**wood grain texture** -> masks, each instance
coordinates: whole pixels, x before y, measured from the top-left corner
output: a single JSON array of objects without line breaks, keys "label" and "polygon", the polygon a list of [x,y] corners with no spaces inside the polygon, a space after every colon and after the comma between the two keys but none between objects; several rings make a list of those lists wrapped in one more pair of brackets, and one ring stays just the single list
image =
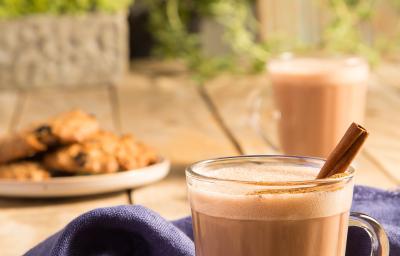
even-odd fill
[{"label": "wood grain texture", "polygon": [[[293,41],[301,42],[316,47],[320,44],[323,36],[324,30],[329,23],[333,21],[330,12],[334,11],[326,1],[302,1],[280,0],[257,0],[255,9],[259,24],[259,33],[261,39],[267,39],[276,37],[277,35],[285,39],[285,43],[289,44]],[[359,30],[364,36],[374,40],[380,40],[384,39],[393,44],[398,41],[398,36],[400,28],[398,24],[399,16],[397,9],[392,1],[382,0],[377,0],[372,4],[373,14],[367,24],[363,24],[359,26]]]},{"label": "wood grain texture", "polygon": [[370,89],[368,97],[368,103],[366,124],[371,133],[370,137],[366,143],[366,152],[373,161],[382,168],[393,181],[400,185],[400,170],[399,172],[400,161],[400,90],[387,85],[385,83],[379,76],[373,76],[371,80]]},{"label": "wood grain texture", "polygon": [[221,76],[209,82],[205,85],[205,92],[211,100],[217,110],[217,114],[221,117],[224,124],[232,134],[244,154],[261,154],[276,153],[274,142],[274,135],[270,128],[273,126],[274,121],[270,119],[270,125],[265,121],[265,117],[270,115],[273,109],[268,107],[271,103],[267,90],[268,82],[265,75],[259,75],[261,76],[243,77]]},{"label": "wood grain texture", "polygon": [[[274,127],[276,123],[273,119],[273,109],[271,95],[268,88],[268,82],[264,76],[259,77],[236,78],[228,77],[219,78],[207,84],[205,88],[209,96],[217,107],[222,118],[227,127],[232,133],[235,139],[239,144],[244,154],[265,154],[278,153],[277,145],[276,131]],[[391,188],[399,184],[388,173],[386,168],[378,161],[370,156],[367,151],[362,153],[356,159],[355,166],[358,171],[356,181],[359,184],[387,188]],[[370,118],[376,111],[371,109],[378,107],[379,111],[384,111],[388,107],[381,104],[375,103],[376,99],[372,96],[368,101],[367,122],[367,126],[370,131],[371,128],[371,137],[378,137],[378,142],[385,132],[375,128],[382,119],[381,114],[377,121]],[[258,108],[260,112],[255,130],[252,117],[257,108],[250,110],[252,105],[256,105],[255,101],[260,101],[260,96],[263,105]],[[370,149],[373,143],[369,142],[367,148]],[[372,91],[370,95],[376,95]]]},{"label": "wood grain texture", "polygon": [[385,171],[379,163],[375,162],[375,159],[370,157],[370,155],[364,150],[356,157],[352,164],[356,171],[355,180],[356,184],[369,186],[382,188],[387,189],[391,189],[399,185],[399,184],[390,177]]},{"label": "wood grain texture", "polygon": [[377,68],[375,72],[375,79],[377,79],[382,83],[395,87],[400,88],[399,72],[400,66],[400,60],[393,60],[391,61],[386,61],[380,64]]},{"label": "wood grain texture", "polygon": [[218,124],[202,98],[197,88],[187,76],[170,76],[163,74],[151,77],[139,71],[131,73],[124,83],[117,88],[121,119],[122,132],[131,132],[139,138],[151,145],[163,155],[169,158],[172,163],[172,169],[170,175],[160,183],[136,190],[132,193],[132,200],[135,204],[139,204],[149,207],[164,216],[170,218],[181,217],[190,213],[186,199],[184,175],[184,170],[189,164],[203,159],[237,154],[237,152]]},{"label": "wood grain texture", "polygon": [[0,92],[0,135],[7,133],[10,129],[11,124],[13,116],[17,107],[19,93],[16,91],[11,91],[3,90],[1,91]]},{"label": "wood grain texture", "polygon": [[159,182],[133,191],[132,194],[133,203],[143,205],[149,208],[154,210],[165,218],[170,220],[174,220],[186,216],[190,214],[190,207],[187,198],[185,177],[181,175],[182,176],[173,176],[173,175]]},{"label": "wood grain texture", "polygon": [[23,126],[35,121],[48,118],[50,116],[76,108],[79,108],[83,110],[96,115],[100,122],[101,126],[105,129],[113,130],[115,127],[114,121],[112,115],[112,109],[109,92],[107,87],[94,87],[96,88],[55,89],[57,88],[42,89],[38,89],[26,92],[26,99],[23,104],[18,123],[18,127]]},{"label": "wood grain texture", "polygon": [[45,200],[23,199],[13,199],[13,200],[2,198],[0,200],[0,246],[1,250],[0,255],[5,256],[10,256],[21,255],[44,239],[61,229],[77,216],[83,213],[96,208],[123,204],[127,204],[127,192],[118,193],[73,199],[53,199]]},{"label": "wood grain texture", "polygon": [[[103,196],[91,197],[87,197],[75,199],[24,200],[20,199],[0,198],[0,237],[3,237],[0,241],[1,255],[20,255],[31,247],[58,230],[64,226],[72,219],[85,212],[95,208],[129,203],[129,199],[127,191]],[[114,126],[111,110],[110,99],[107,87],[100,88],[70,89],[47,89],[31,91],[26,91],[24,100],[21,104],[18,115],[15,121],[15,127],[19,128],[27,124],[73,108],[81,108],[98,116],[102,126],[112,130]]]}]

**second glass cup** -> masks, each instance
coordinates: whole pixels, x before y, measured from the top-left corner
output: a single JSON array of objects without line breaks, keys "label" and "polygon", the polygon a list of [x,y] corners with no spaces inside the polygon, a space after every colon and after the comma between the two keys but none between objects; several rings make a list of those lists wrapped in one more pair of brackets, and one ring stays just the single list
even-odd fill
[{"label": "second glass cup", "polygon": [[[355,57],[318,56],[294,57],[290,54],[286,54],[269,62],[268,67],[268,72],[272,87],[273,112],[278,113],[274,115],[274,122],[268,123],[277,126],[274,131],[278,132],[271,137],[278,137],[279,147],[284,154],[309,156],[326,157],[338,142],[348,126],[353,122],[363,123],[364,117],[369,69],[367,62],[361,58]],[[262,130],[265,134],[272,129]]]}]

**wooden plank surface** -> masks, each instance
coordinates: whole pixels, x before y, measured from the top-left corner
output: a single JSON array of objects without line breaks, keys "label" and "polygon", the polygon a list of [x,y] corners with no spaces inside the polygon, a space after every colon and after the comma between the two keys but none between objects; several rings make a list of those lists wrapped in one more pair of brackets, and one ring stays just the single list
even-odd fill
[{"label": "wooden plank surface", "polygon": [[90,113],[95,114],[104,129],[114,130],[115,126],[112,114],[112,108],[110,100],[109,89],[106,87],[93,87],[95,88],[55,89],[57,88],[45,89],[38,89],[26,92],[26,99],[22,104],[22,108],[18,118],[17,127],[18,128],[37,120],[43,119],[61,112],[70,110],[75,108],[79,108]]},{"label": "wooden plank surface", "polygon": [[12,117],[17,105],[19,93],[16,91],[7,91],[3,90],[0,94],[0,135],[4,134],[9,131],[12,121]]},{"label": "wooden plank surface", "polygon": [[391,179],[398,184],[400,184],[400,173],[399,169],[400,163],[400,131],[398,127],[400,127],[400,89],[389,86],[378,76],[373,76],[371,80],[370,89],[368,96],[368,102],[366,124],[371,133],[366,145],[366,152],[373,161],[382,168]]},{"label": "wooden plank surface", "polygon": [[379,80],[380,80],[381,84],[385,84],[400,89],[400,72],[399,74],[400,68],[400,59],[396,59],[384,61],[377,67],[375,73]]},{"label": "wooden plank surface", "polygon": [[[272,115],[263,113],[272,110],[271,101],[271,95],[268,91],[268,83],[265,76],[256,76],[255,77],[239,78],[226,77],[217,79],[208,83],[205,88],[206,92],[217,107],[218,111],[227,127],[232,133],[235,139],[239,144],[243,154],[263,154],[276,153],[276,139],[274,136]],[[355,165],[358,171],[357,173],[356,182],[360,184],[385,188],[391,188],[400,184],[389,175],[386,169],[374,158],[369,154],[363,152],[356,160]],[[254,126],[251,116],[254,116],[254,109],[249,111],[251,104],[258,100],[257,97],[264,97],[264,106],[260,108],[261,112],[260,119],[261,129],[265,129],[265,131],[257,131]],[[368,117],[368,128],[370,128],[369,122],[371,125],[371,133],[378,134],[370,137],[381,136],[383,130],[376,130],[374,126],[383,121],[383,116],[378,114],[375,121]],[[368,115],[370,116],[372,111],[370,105],[376,105],[373,101],[373,99],[369,99]],[[378,104],[378,107],[382,112],[386,107]],[[267,91],[267,93],[259,93],[259,91]],[[400,141],[400,136],[398,136],[396,141]]]},{"label": "wooden plank surface", "polygon": [[[81,214],[94,208],[101,207],[124,204],[129,203],[128,192],[121,192],[112,194],[74,199],[56,199],[42,200],[1,198],[0,203],[0,237],[3,237],[0,241],[1,255],[20,255],[31,247],[66,225],[71,220]],[[97,88],[73,89],[46,89],[31,91],[26,91],[23,100],[20,105],[20,109],[16,112],[14,128],[18,128],[33,121],[42,119],[57,113],[74,108],[81,108],[97,115],[100,121],[102,126],[108,129],[114,129],[114,125],[112,115],[112,110],[108,88],[104,87]]]},{"label": "wooden plank surface", "polygon": [[232,77],[228,75],[216,78],[206,84],[204,89],[207,96],[215,107],[218,115],[221,117],[223,123],[231,133],[235,140],[239,145],[241,151],[245,154],[265,154],[276,153],[273,143],[272,134],[262,130],[264,128],[268,129],[265,124],[263,108],[270,103],[269,97],[262,97],[267,94],[268,81],[265,75],[246,77]]},{"label": "wooden plank surface", "polygon": [[132,201],[136,204],[140,204],[150,208],[170,219],[181,217],[189,214],[189,207],[186,197],[184,170],[189,164],[203,159],[238,154],[235,148],[225,135],[203,100],[197,88],[187,76],[168,76],[169,72],[164,72],[158,76],[150,77],[139,71],[133,73],[117,88],[122,132],[131,132],[144,141],[153,146],[163,155],[170,159],[172,163],[172,169],[170,175],[164,180],[156,184],[135,190],[132,195]]},{"label": "wooden plank surface", "polygon": [[0,198],[0,249],[0,255],[5,256],[10,256],[21,255],[34,246],[49,236],[61,229],[73,219],[83,213],[96,208],[123,204],[127,204],[127,193],[114,193],[105,195],[70,199],[50,199],[46,200],[20,199],[11,199]]}]

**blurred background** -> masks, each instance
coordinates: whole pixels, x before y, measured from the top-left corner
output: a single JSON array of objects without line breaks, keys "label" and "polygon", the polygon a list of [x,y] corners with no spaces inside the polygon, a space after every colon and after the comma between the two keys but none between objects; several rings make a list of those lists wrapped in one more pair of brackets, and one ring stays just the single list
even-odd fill
[{"label": "blurred background", "polygon": [[347,53],[362,55],[373,65],[378,65],[382,58],[395,58],[399,50],[400,24],[399,18],[400,4],[399,0],[242,0],[184,0],[85,0],[1,0],[0,5],[0,87],[24,87],[54,85],[75,85],[105,83],[112,83],[120,80],[129,60],[133,60],[152,57],[161,58],[177,58],[182,60],[198,81],[203,81],[221,72],[230,71],[243,73],[263,71],[266,63],[271,56],[284,51],[303,52],[317,51]]}]

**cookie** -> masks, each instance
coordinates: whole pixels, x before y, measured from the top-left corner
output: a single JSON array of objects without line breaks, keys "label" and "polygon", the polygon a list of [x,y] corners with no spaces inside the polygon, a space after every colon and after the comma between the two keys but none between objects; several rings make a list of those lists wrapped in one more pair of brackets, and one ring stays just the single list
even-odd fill
[{"label": "cookie", "polygon": [[0,164],[27,157],[31,156],[38,152],[41,152],[46,150],[48,146],[41,140],[40,135],[37,135],[35,131],[25,131],[23,132],[17,133],[6,136],[0,139]]},{"label": "cookie", "polygon": [[136,142],[134,138],[128,135],[122,136],[115,135],[109,132],[101,131],[91,137],[83,142],[79,143],[75,143],[64,147],[52,153],[45,155],[43,163],[49,169],[72,173],[96,174],[101,173],[110,173],[143,167],[156,162],[157,158],[155,152],[143,144]]},{"label": "cookie", "polygon": [[45,151],[50,147],[69,143],[80,142],[97,132],[99,128],[99,125],[95,117],[79,110],[73,110],[56,116],[46,121],[35,124],[28,128],[17,133],[11,134],[0,139],[0,164],[23,158],[29,157],[39,152]]},{"label": "cookie", "polygon": [[[63,144],[78,142],[80,142],[86,139],[94,134],[99,131],[99,124],[95,116],[89,114],[80,110],[75,110],[63,113],[52,118],[47,122],[49,129],[48,133],[53,135],[57,141]],[[42,129],[47,126],[41,125]],[[36,132],[38,132],[38,128],[35,128]],[[44,133],[47,134],[46,130]]]},{"label": "cookie", "polygon": [[129,170],[144,167],[153,164],[157,162],[157,155],[153,149],[146,145],[140,142],[135,141],[131,135],[125,135],[120,138],[119,146],[116,155],[121,170]]},{"label": "cookie", "polygon": [[38,163],[25,161],[23,162],[12,163],[0,166],[0,179],[4,179],[24,181],[42,181],[50,178],[50,172],[48,171],[42,166]]}]

